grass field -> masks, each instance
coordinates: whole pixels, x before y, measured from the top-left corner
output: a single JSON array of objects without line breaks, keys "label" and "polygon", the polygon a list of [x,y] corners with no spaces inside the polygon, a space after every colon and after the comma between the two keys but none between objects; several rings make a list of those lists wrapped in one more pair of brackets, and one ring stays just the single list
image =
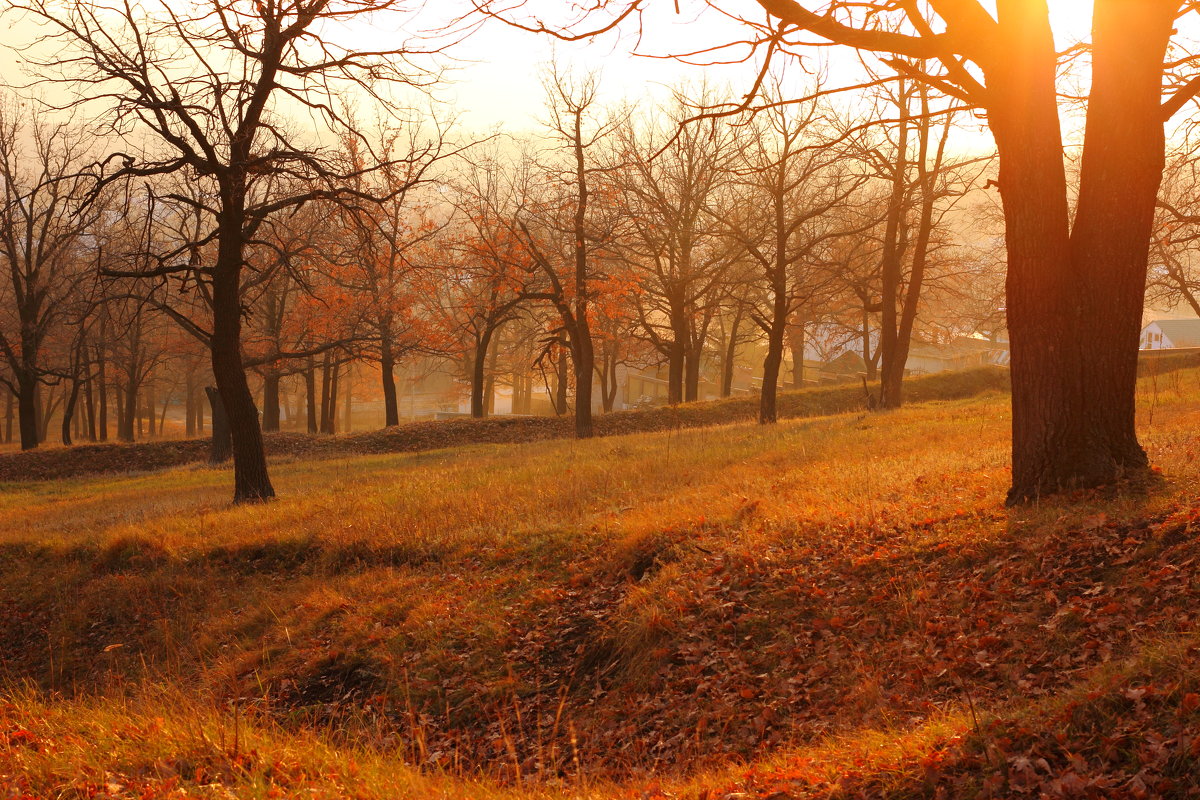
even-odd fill
[{"label": "grass field", "polygon": [[854,413],[785,421],[771,428],[739,423],[601,438],[465,446],[419,453],[276,461],[274,478],[282,499],[266,506],[229,507],[227,472],[193,465],[156,473],[6,484],[0,496],[0,798],[169,797],[748,797],[1197,796],[1200,717],[1197,598],[1200,370],[1143,378],[1140,390],[1142,440],[1165,477],[1152,487],[1066,498],[1006,511],[1008,398],[998,391],[881,414]]}]

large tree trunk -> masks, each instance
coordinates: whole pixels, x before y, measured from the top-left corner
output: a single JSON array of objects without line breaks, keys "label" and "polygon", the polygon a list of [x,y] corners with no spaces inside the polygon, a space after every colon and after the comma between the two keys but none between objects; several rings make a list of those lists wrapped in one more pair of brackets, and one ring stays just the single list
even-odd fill
[{"label": "large tree trunk", "polygon": [[1096,0],[1092,80],[1075,228],[1071,234],[1054,83],[1054,51],[1044,7],[1023,18],[1011,11],[1001,22],[1008,28],[1009,57],[989,74],[990,120],[1000,154],[1000,184],[1005,210],[1009,263],[1007,282],[1013,392],[1013,482],[1008,501],[1019,502],[1066,489],[1101,485],[1146,471],[1148,460],[1136,438],[1134,412],[1137,352],[1150,233],[1164,158],[1163,114],[1160,110],[1162,67],[1176,9],[1172,3],[1139,3],[1132,14],[1129,0]]},{"label": "large tree trunk", "polygon": [[241,295],[239,284],[243,257],[241,242],[240,220],[234,214],[234,219],[226,221],[222,226],[217,263],[213,271],[212,290],[213,324],[211,343],[212,369],[230,429],[234,464],[234,503],[266,500],[276,496],[269,476],[258,412],[246,378],[240,351]]}]

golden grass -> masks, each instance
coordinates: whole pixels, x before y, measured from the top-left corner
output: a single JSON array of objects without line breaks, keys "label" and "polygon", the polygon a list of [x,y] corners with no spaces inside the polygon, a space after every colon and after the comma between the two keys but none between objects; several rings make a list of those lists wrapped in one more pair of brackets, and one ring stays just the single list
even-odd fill
[{"label": "golden grass", "polygon": [[[274,474],[281,500],[268,505],[230,507],[224,470],[194,467],[147,475],[8,485],[0,495],[0,610],[18,608],[25,616],[0,637],[0,658],[10,686],[1,705],[0,784],[37,796],[82,797],[99,786],[111,796],[291,797],[301,786],[314,797],[605,797],[630,791],[575,775],[564,789],[553,776],[512,791],[470,776],[476,767],[443,760],[433,772],[405,766],[424,759],[416,725],[402,742],[364,718],[339,731],[254,713],[254,690],[317,668],[327,653],[371,653],[389,675],[404,674],[413,686],[387,689],[401,694],[438,678],[439,659],[461,658],[498,699],[522,693],[502,666],[507,622],[567,588],[605,574],[619,575],[686,540],[730,556],[799,546],[838,527],[891,532],[897,548],[947,541],[1003,541],[1019,530],[1064,530],[1101,510],[1112,519],[1135,519],[1192,499],[1200,472],[1193,435],[1200,420],[1200,370],[1144,378],[1139,389],[1143,441],[1168,480],[1151,495],[1097,496],[1006,511],[1008,410],[1006,395],[924,404],[884,414],[852,414],[783,422],[769,429],[745,424],[592,440],[467,447],[418,454],[275,463]],[[695,580],[686,561],[666,561],[629,591],[611,622],[623,632],[622,666],[632,681],[679,618],[680,598]],[[813,759],[838,764],[831,752],[907,750],[965,724],[961,708],[906,732],[873,728],[810,747]],[[670,778],[687,792],[730,771]],[[26,730],[39,744],[12,740],[14,730]],[[912,582],[911,601],[919,604],[919,581]]]}]

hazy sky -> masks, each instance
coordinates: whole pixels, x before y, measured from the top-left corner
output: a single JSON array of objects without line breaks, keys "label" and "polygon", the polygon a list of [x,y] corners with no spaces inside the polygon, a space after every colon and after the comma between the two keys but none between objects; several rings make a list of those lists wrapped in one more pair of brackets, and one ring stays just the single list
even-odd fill
[{"label": "hazy sky", "polygon": [[[537,130],[544,106],[539,71],[554,57],[570,69],[599,72],[605,100],[636,102],[650,96],[663,96],[665,85],[705,78],[716,87],[729,86],[735,100],[752,84],[755,67],[748,63],[719,66],[696,66],[651,56],[685,52],[725,43],[746,35],[745,29],[707,6],[704,0],[680,0],[680,13],[675,13],[675,0],[649,0],[645,17],[644,36],[639,43],[630,25],[623,33],[580,42],[560,42],[549,36],[525,32],[494,21],[483,26],[452,50],[453,82],[439,93],[442,98],[455,101],[460,111],[461,129],[478,132],[500,127],[512,133]],[[409,34],[434,22],[426,16],[417,24],[398,14],[380,14],[368,24],[356,23],[350,32],[358,47],[392,47],[403,34],[401,26],[410,26]],[[1050,0],[1056,33],[1062,46],[1087,37],[1092,0]],[[848,48],[822,48],[833,81],[857,79],[856,59]],[[756,19],[766,18],[755,0],[711,0],[718,9]],[[8,19],[4,42],[13,46],[29,40],[35,32],[33,26]],[[566,3],[561,0],[529,0],[526,8],[538,10],[549,23]],[[0,77],[19,83],[11,53],[0,51]],[[434,13],[459,13],[467,3],[425,4]],[[719,57],[729,59],[745,51],[727,50]],[[799,69],[790,74],[803,79]]]},{"label": "hazy sky", "polygon": [[[519,129],[534,127],[543,105],[537,70],[556,55],[561,62],[583,70],[599,69],[605,91],[610,98],[639,99],[659,86],[707,76],[711,83],[730,85],[738,93],[746,91],[754,76],[754,66],[747,64],[713,67],[692,66],[674,60],[640,57],[632,52],[636,45],[639,53],[657,55],[691,51],[737,38],[740,27],[695,0],[680,2],[681,14],[675,15],[671,1],[651,2],[644,37],[640,44],[633,35],[609,36],[586,42],[557,42],[551,37],[518,30],[491,22],[474,35],[458,53],[461,58],[474,60],[455,71],[455,83],[448,95],[457,97],[464,112],[464,123],[476,129],[497,125]],[[1049,0],[1060,47],[1088,37],[1092,0]],[[721,8],[756,19],[763,16],[754,0],[712,0]],[[848,77],[853,60],[843,48],[841,52],[842,65],[834,64],[835,79],[839,73]]]}]

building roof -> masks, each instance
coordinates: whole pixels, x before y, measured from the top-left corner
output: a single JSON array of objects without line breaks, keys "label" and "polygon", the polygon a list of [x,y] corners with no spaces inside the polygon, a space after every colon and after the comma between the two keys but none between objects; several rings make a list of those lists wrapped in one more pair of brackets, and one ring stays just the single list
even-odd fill
[{"label": "building roof", "polygon": [[1174,347],[1200,347],[1200,318],[1195,319],[1165,319],[1153,320],[1150,324],[1157,326]]}]

